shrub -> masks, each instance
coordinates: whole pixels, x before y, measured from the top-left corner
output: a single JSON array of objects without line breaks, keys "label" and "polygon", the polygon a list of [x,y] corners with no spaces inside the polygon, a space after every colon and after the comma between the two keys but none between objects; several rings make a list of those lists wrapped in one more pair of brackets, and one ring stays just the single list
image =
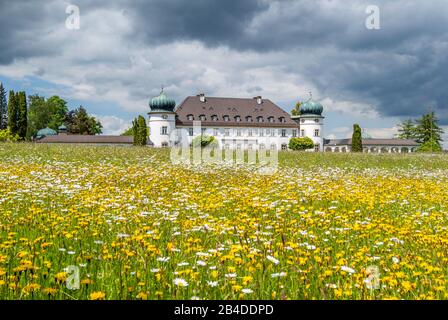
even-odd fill
[{"label": "shrub", "polygon": [[289,149],[294,150],[305,150],[314,148],[314,144],[310,137],[305,137],[301,138],[295,137],[297,138],[291,138],[289,142]]},{"label": "shrub", "polygon": [[19,140],[19,136],[16,134],[12,134],[9,128],[2,130],[0,130],[0,142],[15,142]]},{"label": "shrub", "polygon": [[440,152],[443,150],[437,140],[432,139],[425,142],[418,147],[417,152]]},{"label": "shrub", "polygon": [[194,148],[200,145],[202,148],[207,146],[218,147],[218,142],[215,138],[214,136],[202,135],[195,137],[192,142]]}]

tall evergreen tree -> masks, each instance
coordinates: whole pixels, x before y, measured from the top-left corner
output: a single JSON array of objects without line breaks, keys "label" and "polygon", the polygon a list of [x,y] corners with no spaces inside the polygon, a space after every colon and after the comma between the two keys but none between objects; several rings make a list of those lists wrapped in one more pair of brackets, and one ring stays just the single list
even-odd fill
[{"label": "tall evergreen tree", "polygon": [[439,127],[438,123],[438,119],[434,112],[429,113],[424,115],[419,119],[416,120],[417,125],[415,130],[417,142],[421,144],[437,145],[441,148],[442,137],[441,137],[444,132],[442,128]]},{"label": "tall evergreen tree", "polygon": [[9,94],[8,105],[8,126],[12,135],[14,135],[18,133],[18,128],[17,124],[18,118],[18,103],[16,100],[16,95],[13,90],[10,90]]},{"label": "tall evergreen tree", "polygon": [[361,152],[363,151],[362,140],[362,131],[359,125],[358,124],[354,124],[353,130],[352,141],[352,152]]},{"label": "tall evergreen tree", "polygon": [[146,145],[148,134],[148,132],[145,118],[139,114],[138,118],[134,119],[133,122],[132,131],[134,139],[134,145],[138,146],[142,146]]},{"label": "tall evergreen tree", "polygon": [[399,128],[397,137],[400,139],[414,139],[416,136],[416,128],[415,124],[412,119],[408,119],[399,124]]},{"label": "tall evergreen tree", "polygon": [[26,138],[27,130],[27,122],[28,124],[27,112],[28,108],[27,107],[27,101],[26,94],[23,90],[17,94],[17,97],[18,111],[17,128],[19,137],[23,140]]},{"label": "tall evergreen tree", "polygon": [[139,141],[139,145],[143,146],[146,145],[147,139],[147,127],[145,118],[143,116],[139,115],[138,120],[138,131]]},{"label": "tall evergreen tree", "polygon": [[8,120],[8,116],[7,112],[8,108],[7,107],[6,92],[4,88],[2,83],[0,81],[0,130],[6,129],[8,124],[7,122]]}]

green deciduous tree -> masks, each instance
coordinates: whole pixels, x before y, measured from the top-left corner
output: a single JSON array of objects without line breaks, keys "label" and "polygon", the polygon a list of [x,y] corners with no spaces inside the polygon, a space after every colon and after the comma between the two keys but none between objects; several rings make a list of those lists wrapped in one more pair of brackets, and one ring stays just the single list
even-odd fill
[{"label": "green deciduous tree", "polygon": [[311,138],[307,137],[303,137],[299,138],[300,137],[294,137],[296,138],[291,138],[289,141],[289,149],[299,151],[310,149],[314,148],[314,144]]},{"label": "green deciduous tree", "polygon": [[7,128],[8,122],[7,124],[8,118],[8,109],[6,96],[6,92],[4,88],[2,83],[0,83],[0,130],[3,130]]},{"label": "green deciduous tree", "polygon": [[363,151],[362,140],[362,132],[361,128],[358,124],[354,124],[353,128],[352,141],[352,152],[361,152]]},{"label": "green deciduous tree", "polygon": [[18,133],[18,128],[17,124],[18,118],[18,103],[16,100],[16,95],[13,90],[10,90],[9,94],[8,105],[8,127],[12,135],[14,135]]},{"label": "green deciduous tree", "polygon": [[91,135],[102,134],[102,126],[100,122],[95,118],[89,115],[84,107],[80,105],[80,107],[67,113],[65,118],[65,122],[68,128],[68,132],[72,134]]},{"label": "green deciduous tree", "polygon": [[291,112],[292,115],[295,116],[299,115],[300,113],[301,102],[297,102],[294,109]]},{"label": "green deciduous tree", "polygon": [[33,95],[28,97],[29,102],[28,119],[28,131],[27,136],[31,137],[35,136],[38,130],[48,127],[56,131],[64,122],[68,111],[67,102],[59,97],[55,96],[51,97],[47,100],[43,96]]}]

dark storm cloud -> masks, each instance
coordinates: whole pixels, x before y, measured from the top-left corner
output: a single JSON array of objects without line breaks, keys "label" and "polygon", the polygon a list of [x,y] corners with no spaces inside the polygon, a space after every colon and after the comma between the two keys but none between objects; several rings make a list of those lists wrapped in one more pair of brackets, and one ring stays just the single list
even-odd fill
[{"label": "dark storm cloud", "polygon": [[[224,46],[239,52],[278,53],[279,58],[290,57],[280,62],[283,71],[302,75],[316,86],[323,97],[328,96],[338,99],[362,102],[374,105],[380,113],[387,116],[414,117],[424,113],[430,105],[440,114],[444,123],[448,124],[448,54],[448,3],[443,0],[421,1],[414,0],[374,1],[381,11],[381,29],[373,31],[365,28],[366,8],[372,1],[291,0],[277,1],[249,0],[193,0],[114,1],[94,1],[80,0],[75,3],[81,7],[81,14],[97,9],[113,8],[120,10],[133,19],[133,29],[126,41],[142,47],[154,47],[179,41],[197,41],[208,47]],[[63,49],[56,43],[43,41],[65,18],[64,7],[55,2],[33,1],[0,1],[0,28],[2,35],[0,42],[0,64],[10,64],[14,59],[38,56],[53,56]],[[250,85],[252,92],[258,92],[260,88],[256,82]],[[76,64],[89,64],[80,57]],[[129,92],[136,88],[129,84]]]}]

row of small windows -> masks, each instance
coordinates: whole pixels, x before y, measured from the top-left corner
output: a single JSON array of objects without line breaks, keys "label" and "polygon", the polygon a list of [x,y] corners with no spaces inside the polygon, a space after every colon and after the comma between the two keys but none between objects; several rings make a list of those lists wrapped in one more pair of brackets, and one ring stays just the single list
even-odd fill
[{"label": "row of small windows", "polygon": [[[260,128],[259,133],[259,137],[268,136],[275,136],[275,129],[266,129],[266,131]],[[248,136],[253,136],[258,134],[258,129],[250,129],[246,132]],[[168,128],[164,125],[161,129],[161,135],[168,135]],[[286,129],[279,129],[279,133],[281,137],[286,137],[287,135]],[[320,130],[315,128],[314,133],[314,137],[320,137]],[[224,136],[230,136],[230,129],[224,129]],[[236,136],[242,136],[242,129],[236,129]],[[219,133],[217,127],[213,131],[213,136],[218,136]],[[292,136],[297,138],[297,130],[292,130]],[[305,136],[305,130],[300,130],[300,136],[303,137]],[[193,137],[193,128],[189,128],[189,135]],[[201,128],[202,134],[206,133],[206,128]]]},{"label": "row of small windows", "polygon": [[[254,120],[252,116],[246,116],[245,119],[246,122],[254,122]],[[272,123],[276,122],[275,121],[275,117],[271,116],[267,118],[267,122]],[[230,117],[229,115],[224,115],[223,117],[223,121],[225,122],[229,122],[231,118]],[[264,118],[262,116],[258,116],[255,121],[260,123],[264,122]],[[237,122],[241,122],[242,120],[241,116],[236,115],[238,116],[234,116],[234,121]],[[204,115],[199,115],[198,119],[201,121],[206,121],[207,117]],[[211,121],[219,121],[219,117],[216,115],[212,115],[211,117]],[[278,120],[281,124],[286,122],[286,118],[284,117],[279,117]],[[190,115],[187,115],[187,119],[190,121],[194,121],[194,117],[192,114],[188,114]]]},{"label": "row of small windows", "polygon": [[[276,130],[274,129],[265,129],[267,130],[260,129],[259,131],[256,129],[248,129],[247,132],[247,136],[251,137],[259,134],[260,137],[267,136],[276,136]],[[286,137],[287,135],[287,130],[285,129],[280,129],[278,134],[282,137]],[[234,133],[235,133],[236,136],[242,136],[243,134],[243,130],[241,129],[235,129]],[[230,129],[225,127],[224,132],[224,136],[230,136]],[[213,132],[213,136],[218,136],[219,134],[219,129],[214,127]],[[189,128],[189,135],[192,136],[194,135],[194,131],[193,128]],[[292,136],[295,137],[297,136],[297,130],[292,130]],[[201,128],[201,134],[205,134],[207,129],[205,128]]]}]

